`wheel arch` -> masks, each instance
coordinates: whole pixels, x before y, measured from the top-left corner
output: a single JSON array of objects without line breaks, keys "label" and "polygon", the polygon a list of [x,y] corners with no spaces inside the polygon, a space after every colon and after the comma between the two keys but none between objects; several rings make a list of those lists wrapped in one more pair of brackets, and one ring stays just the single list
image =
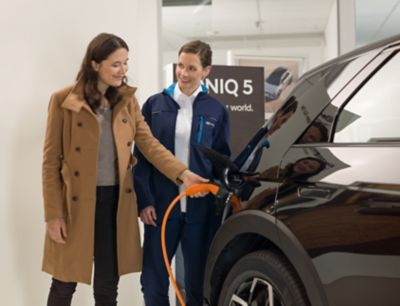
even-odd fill
[{"label": "wheel arch", "polygon": [[322,284],[309,256],[296,238],[286,226],[286,225],[273,216],[262,211],[252,210],[248,210],[240,213],[229,218],[218,231],[215,236],[210,248],[207,260],[207,268],[204,279],[204,294],[205,300],[208,305],[216,305],[216,296],[220,291],[224,279],[230,268],[236,262],[243,256],[251,252],[262,249],[273,249],[286,258],[296,271],[304,286],[308,297],[312,305],[328,305],[327,299],[323,290]]}]

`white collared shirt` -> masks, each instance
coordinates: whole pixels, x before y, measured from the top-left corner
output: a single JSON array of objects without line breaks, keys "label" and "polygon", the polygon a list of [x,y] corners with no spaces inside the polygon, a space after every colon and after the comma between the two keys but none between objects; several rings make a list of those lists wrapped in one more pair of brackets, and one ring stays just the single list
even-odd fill
[{"label": "white collared shirt", "polygon": [[[186,96],[180,89],[178,84],[176,84],[173,95],[174,99],[180,107],[178,110],[176,121],[175,138],[175,157],[189,167],[190,145],[190,139],[192,126],[193,112],[193,105],[194,101],[197,96],[201,91],[201,85],[191,96]],[[186,198],[180,199],[181,212],[187,212],[186,205]],[[179,186],[179,192],[181,193],[185,190],[185,186]]]}]

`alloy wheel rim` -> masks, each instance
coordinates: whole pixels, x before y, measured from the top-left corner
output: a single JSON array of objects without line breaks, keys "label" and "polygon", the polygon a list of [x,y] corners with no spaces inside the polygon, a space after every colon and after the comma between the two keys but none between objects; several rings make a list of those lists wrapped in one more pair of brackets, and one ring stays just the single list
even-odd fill
[{"label": "alloy wheel rim", "polygon": [[261,278],[257,277],[252,277],[254,278],[247,279],[237,286],[234,292],[229,301],[229,306],[285,306],[278,292],[271,283]]}]

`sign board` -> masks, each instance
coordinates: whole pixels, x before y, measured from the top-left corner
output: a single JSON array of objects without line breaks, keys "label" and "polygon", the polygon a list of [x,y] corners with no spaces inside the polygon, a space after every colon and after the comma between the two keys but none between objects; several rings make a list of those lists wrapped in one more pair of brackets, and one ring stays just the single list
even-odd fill
[{"label": "sign board", "polygon": [[215,97],[225,104],[229,112],[231,127],[231,141],[232,159],[234,159],[245,147],[251,138],[262,125],[265,117],[264,104],[264,72],[262,67],[225,66],[220,65],[213,66],[210,74],[204,83],[209,90],[210,95]]}]

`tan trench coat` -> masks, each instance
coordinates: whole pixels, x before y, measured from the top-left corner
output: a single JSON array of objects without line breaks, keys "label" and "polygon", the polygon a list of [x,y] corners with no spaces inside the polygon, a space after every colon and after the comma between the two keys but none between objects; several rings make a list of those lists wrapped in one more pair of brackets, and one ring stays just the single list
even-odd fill
[{"label": "tan trench coat", "polygon": [[[96,116],[83,98],[82,84],[78,83],[53,94],[50,101],[44,147],[43,170],[43,189],[45,220],[62,217],[66,219],[68,236],[65,244],[55,243],[46,233],[43,263],[43,270],[61,281],[91,283],[94,246],[94,225],[96,198],[96,175],[99,138],[99,126]],[[177,178],[186,168],[153,137],[141,114],[140,108],[134,96],[135,88],[124,85],[119,90],[123,97],[113,110],[112,126],[118,160],[119,184],[119,199],[117,217],[117,247],[119,275],[140,271],[142,262],[142,257],[138,224],[136,197],[134,191],[131,169],[136,160],[131,151],[134,142],[149,161],[170,179],[177,182]]]}]

